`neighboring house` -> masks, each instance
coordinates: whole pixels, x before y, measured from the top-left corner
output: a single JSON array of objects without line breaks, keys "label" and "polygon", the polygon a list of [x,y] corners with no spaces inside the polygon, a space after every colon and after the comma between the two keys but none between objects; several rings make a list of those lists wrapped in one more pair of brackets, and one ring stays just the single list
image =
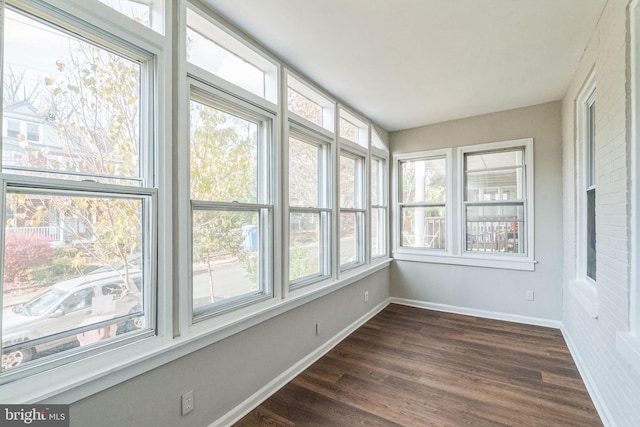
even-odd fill
[{"label": "neighboring house", "polygon": [[[71,164],[71,157],[65,153],[64,143],[59,137],[54,114],[38,111],[34,105],[25,100],[4,108],[2,129],[3,168],[18,172],[27,170],[60,169],[68,169]],[[44,235],[52,241],[52,245],[64,244],[75,239],[79,236],[88,236],[82,224],[61,224],[62,216],[55,210],[49,210],[49,202],[40,196],[31,200],[35,209],[41,206],[49,211],[49,217],[34,226],[29,224],[30,218],[19,214],[24,212],[17,208],[7,212],[8,231]]]}]

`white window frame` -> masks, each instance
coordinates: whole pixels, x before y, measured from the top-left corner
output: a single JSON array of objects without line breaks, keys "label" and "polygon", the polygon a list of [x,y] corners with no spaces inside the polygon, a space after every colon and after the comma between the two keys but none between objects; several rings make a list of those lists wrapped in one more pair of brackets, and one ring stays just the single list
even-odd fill
[{"label": "white window frame", "polygon": [[[371,202],[369,208],[369,219],[367,223],[369,227],[368,233],[369,239],[369,258],[370,262],[374,262],[379,259],[384,259],[389,256],[389,227],[388,220],[389,216],[388,199],[389,190],[388,157],[388,153],[380,150],[374,149],[372,144],[368,162],[373,165],[374,161],[380,161],[382,164],[382,175],[380,178],[381,193],[377,204],[373,204],[372,189],[373,178],[371,176],[371,165],[368,169],[369,177],[367,180],[369,183],[368,190],[370,194],[369,199]],[[371,217],[373,216],[374,209],[383,209],[384,213],[382,223],[384,230],[381,240],[383,251],[377,255],[373,253],[372,245],[373,241],[372,234],[373,230]]]},{"label": "white window frame", "polygon": [[[121,365],[148,353],[149,348],[156,348],[167,336],[171,336],[171,325],[164,320],[170,311],[171,301],[170,281],[171,273],[171,256],[164,252],[158,252],[157,248],[169,244],[171,206],[166,201],[171,176],[162,170],[170,170],[170,144],[164,144],[164,136],[170,134],[171,124],[156,120],[164,115],[166,92],[170,92],[170,85],[166,77],[170,67],[165,54],[167,47],[163,37],[152,31],[131,35],[128,24],[120,25],[109,18],[120,14],[97,2],[57,2],[53,5],[28,0],[8,2],[12,6],[32,17],[63,29],[82,39],[89,40],[102,48],[140,62],[142,66],[141,87],[140,137],[142,154],[140,160],[141,186],[103,184],[89,181],[77,181],[46,177],[22,176],[6,173],[0,174],[2,197],[2,216],[7,191],[28,192],[53,192],[60,195],[79,195],[142,199],[150,200],[145,218],[148,222],[145,226],[148,251],[145,255],[148,285],[146,299],[148,311],[144,313],[149,318],[149,328],[121,339],[110,340],[100,345],[68,351],[36,361],[24,368],[4,372],[0,381],[0,392],[8,401],[17,403],[40,399],[66,392],[72,387],[91,382],[87,389],[102,389],[100,384],[110,382],[109,375],[113,373],[115,365]],[[105,16],[90,10],[94,5],[99,12],[102,5],[110,11]],[[4,226],[0,234],[4,242]]]},{"label": "white window frame", "polygon": [[[395,211],[394,216],[396,218],[394,230],[394,257],[406,258],[421,257],[427,255],[438,257],[449,255],[455,255],[453,238],[455,218],[453,212],[453,175],[452,148],[398,154],[394,155],[394,207]],[[403,246],[401,230],[402,224],[402,207],[405,206],[405,202],[401,200],[402,195],[401,184],[402,163],[410,161],[416,161],[437,159],[440,158],[445,159],[446,177],[446,191],[444,203],[437,203],[445,206],[445,227],[446,231],[445,242],[445,249],[437,249]],[[409,204],[412,206],[429,206],[428,202]]]},{"label": "white window frame", "polygon": [[[458,147],[455,151],[451,148],[447,149],[398,154],[394,155],[394,181],[393,185],[394,199],[393,205],[394,229],[394,247],[393,258],[402,260],[503,269],[534,271],[536,263],[534,253],[534,172],[533,137],[514,140],[485,143]],[[526,198],[524,205],[525,214],[526,254],[478,254],[465,252],[466,238],[466,225],[464,221],[464,154],[507,149],[524,147],[525,190]],[[403,247],[402,248],[399,235],[400,227],[399,185],[400,161],[425,158],[429,156],[447,156],[447,195],[447,225],[446,251]]]},{"label": "white window frame", "polygon": [[[340,180],[340,164],[342,156],[353,158],[356,162],[356,169],[354,178],[355,184],[354,207],[343,207],[339,199],[340,195],[340,190],[337,194],[338,199],[337,228],[338,235],[337,240],[338,247],[337,262],[341,273],[366,265],[366,249],[371,240],[367,236],[367,207],[368,201],[367,169],[369,165],[367,153],[362,150],[355,147],[341,146],[338,156],[337,180],[339,186]],[[341,233],[340,221],[342,212],[347,213],[355,213],[357,227],[359,217],[362,223],[355,231],[356,247],[356,260],[348,263],[343,264],[340,259],[341,249]],[[358,170],[358,162],[360,162],[360,170]]]},{"label": "white window frame", "polygon": [[[332,139],[310,130],[303,125],[297,123],[292,120],[304,120],[305,124],[309,122],[295,114],[295,118],[289,119],[288,136],[283,142],[288,153],[289,153],[289,141],[291,137],[318,147],[322,152],[320,156],[318,168],[319,203],[317,207],[296,207],[288,204],[285,214],[286,225],[283,240],[286,244],[287,250],[284,265],[290,291],[291,291],[320,282],[324,282],[332,278],[332,266],[333,260],[331,256],[333,220],[335,215],[332,207],[333,193],[332,195],[333,183],[332,150]],[[292,213],[311,213],[318,214],[320,219],[319,242],[319,258],[320,269],[319,273],[294,279],[289,278],[290,254],[290,246],[289,242],[291,226],[290,220]],[[289,166],[288,168],[289,154],[287,153],[287,196],[289,187],[288,176]]]},{"label": "white window frame", "polygon": [[[189,279],[191,323],[196,323],[242,307],[273,298],[273,270],[274,256],[273,252],[274,194],[274,173],[275,128],[276,116],[249,103],[231,96],[195,79],[189,78],[189,100],[194,100],[215,109],[252,121],[267,123],[265,128],[261,129],[263,134],[257,148],[258,161],[257,166],[257,200],[251,203],[235,201],[207,201],[190,199],[191,211],[189,218],[189,241],[193,242],[193,229],[192,218],[195,211],[211,211],[228,212],[232,211],[257,212],[259,219],[259,255],[260,271],[258,291],[252,294],[235,297],[221,303],[213,303],[201,310],[195,310],[193,306],[193,277],[191,268]],[[188,266],[193,265],[193,243],[190,246]]]},{"label": "white window frame", "polygon": [[[188,74],[216,86],[226,91],[237,95],[271,111],[276,111],[279,100],[279,87],[280,67],[276,60],[267,55],[258,47],[252,41],[239,36],[213,14],[193,3],[186,3],[185,20],[192,18],[189,28],[195,26],[200,34],[204,34],[224,49],[264,72],[264,96],[258,95],[219,76],[185,60]],[[183,53],[186,59],[186,48]]]},{"label": "white window frame", "polygon": [[289,111],[288,105],[284,106],[289,118],[306,127],[316,132],[331,138],[335,131],[335,117],[336,103],[318,89],[313,86],[305,80],[299,77],[290,70],[286,69],[284,72],[286,80],[285,93],[283,104],[287,104],[288,96],[288,88],[292,89],[318,105],[322,108],[322,126],[312,122],[290,110]]},{"label": "white window frame", "polygon": [[575,160],[576,176],[575,186],[576,190],[575,208],[576,218],[576,255],[575,276],[569,284],[570,295],[577,300],[590,316],[596,318],[598,314],[598,299],[596,282],[587,275],[587,193],[590,180],[596,177],[589,177],[590,146],[590,125],[589,106],[596,102],[597,90],[596,73],[593,69],[587,77],[575,101],[576,127],[576,156]]},{"label": "white window frame", "polygon": [[[354,148],[364,149],[367,150],[369,146],[369,126],[365,119],[350,111],[344,106],[340,105],[338,109],[338,114],[339,116],[336,123],[336,132],[341,145]],[[345,138],[340,134],[340,120],[344,119],[358,128],[358,141],[355,142]]]}]

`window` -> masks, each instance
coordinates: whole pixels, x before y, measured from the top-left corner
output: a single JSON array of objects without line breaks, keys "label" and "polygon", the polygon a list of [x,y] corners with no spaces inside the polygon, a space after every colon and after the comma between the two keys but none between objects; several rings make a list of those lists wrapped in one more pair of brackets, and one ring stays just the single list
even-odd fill
[{"label": "window", "polygon": [[[196,13],[195,9],[187,8],[186,51],[187,61],[208,73],[212,74],[259,97],[267,100],[273,103],[277,103],[277,68],[275,64],[234,36],[224,30],[222,26],[215,24],[203,15]],[[216,79],[206,78],[208,82]]]},{"label": "window", "polygon": [[524,147],[516,147],[498,151],[476,152],[464,152],[464,216],[466,237],[465,242],[465,252],[506,253],[524,254],[526,250],[525,243],[525,229],[524,225],[526,192],[524,168]]},{"label": "window", "polygon": [[298,116],[297,120],[302,118],[330,132],[334,133],[334,114],[335,108],[334,103],[300,80],[287,73],[287,80],[288,84],[287,101],[288,111]]},{"label": "window", "polygon": [[30,123],[28,123],[27,126],[27,141],[34,142],[39,142],[40,140],[40,134],[39,125]]},{"label": "window", "polygon": [[587,110],[587,127],[586,142],[587,148],[585,153],[587,157],[586,164],[586,193],[587,207],[586,205],[587,229],[586,234],[587,236],[586,273],[589,278],[596,281],[596,191],[595,170],[595,91],[593,95],[589,100],[586,106]]},{"label": "window", "polygon": [[6,135],[11,138],[19,138],[20,132],[20,122],[15,120],[7,120],[7,128]]},{"label": "window", "polygon": [[596,281],[596,263],[597,259],[596,246],[596,182],[595,159],[595,131],[596,109],[596,96],[595,77],[591,75],[577,101],[577,159],[578,188],[577,195],[577,248],[578,254],[577,261],[578,277],[594,282]]},{"label": "window", "polygon": [[387,255],[387,183],[387,163],[385,158],[372,155],[371,160],[370,180],[371,184],[370,190],[371,204],[371,259],[378,258]]},{"label": "window", "polygon": [[533,197],[533,139],[523,139],[458,147],[455,153],[450,149],[394,155],[396,183],[395,200],[397,237],[394,241],[394,257],[398,259],[532,271],[535,263],[533,256]]},{"label": "window", "polygon": [[302,284],[308,284],[330,276],[329,244],[331,212],[329,208],[330,193],[329,165],[329,145],[302,133],[293,131],[289,139],[289,280],[292,287]]},{"label": "window", "polygon": [[400,236],[400,246],[405,247],[420,248],[441,250],[446,248],[447,162],[445,155],[439,155],[434,157],[418,158],[399,161],[399,175]]},{"label": "window", "polygon": [[[2,110],[34,115],[48,126],[48,146],[5,139],[2,150],[4,213],[3,268],[2,377],[13,378],[28,368],[41,369],[86,355],[86,349],[97,348],[155,334],[154,308],[151,303],[156,288],[152,280],[155,233],[156,192],[151,158],[154,144],[148,136],[154,121],[148,108],[151,104],[149,82],[153,81],[152,55],[113,38],[103,40],[70,24],[63,28],[14,9],[5,9],[4,81],[12,81],[11,76],[24,76],[24,80],[5,97]],[[26,141],[42,142],[39,124],[26,123]],[[108,285],[126,288],[125,296],[103,295],[99,288]],[[73,171],[66,170],[60,163],[61,158],[73,167]],[[19,96],[33,93],[28,100]]]},{"label": "window", "polygon": [[147,27],[151,27],[152,6],[150,2],[131,0],[97,0],[102,3],[119,12],[137,22]]},{"label": "window", "polygon": [[271,163],[273,118],[239,101],[234,104],[217,100],[213,92],[194,87],[191,95],[189,119],[190,129],[190,189],[192,213],[192,310],[195,318],[271,296],[272,230],[273,217]]},{"label": "window", "polygon": [[340,234],[340,265],[344,270],[364,263],[364,215],[366,211],[364,207],[364,157],[343,150],[340,156],[340,175],[339,179],[340,195]]},{"label": "window", "polygon": [[369,129],[367,124],[356,116],[341,108],[340,110],[339,125],[338,133],[340,137],[343,141],[347,141],[351,143],[356,144],[362,147],[368,148],[369,142]]}]

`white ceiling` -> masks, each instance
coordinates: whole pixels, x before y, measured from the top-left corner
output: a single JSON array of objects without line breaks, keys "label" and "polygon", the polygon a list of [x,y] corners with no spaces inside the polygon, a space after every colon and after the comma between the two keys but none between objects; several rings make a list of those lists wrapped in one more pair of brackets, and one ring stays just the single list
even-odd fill
[{"label": "white ceiling", "polygon": [[222,15],[338,98],[360,111],[388,131],[404,129],[460,118],[558,100],[562,98],[607,0],[278,0],[203,0]]}]

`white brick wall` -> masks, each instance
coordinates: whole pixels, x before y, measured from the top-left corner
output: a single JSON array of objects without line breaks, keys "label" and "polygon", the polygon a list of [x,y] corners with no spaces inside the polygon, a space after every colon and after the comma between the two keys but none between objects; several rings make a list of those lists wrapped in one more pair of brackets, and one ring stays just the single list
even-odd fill
[{"label": "white brick wall", "polygon": [[[615,341],[616,331],[629,331],[630,252],[630,123],[629,62],[628,58],[629,36],[628,0],[609,0],[563,101],[563,211],[564,295],[563,318],[565,331],[596,403],[606,424],[616,426],[640,426],[640,375],[616,352]],[[569,282],[576,277],[576,230],[575,99],[590,70],[595,67],[597,85],[596,116],[596,169],[597,279],[598,319],[591,318],[569,291]]]}]

